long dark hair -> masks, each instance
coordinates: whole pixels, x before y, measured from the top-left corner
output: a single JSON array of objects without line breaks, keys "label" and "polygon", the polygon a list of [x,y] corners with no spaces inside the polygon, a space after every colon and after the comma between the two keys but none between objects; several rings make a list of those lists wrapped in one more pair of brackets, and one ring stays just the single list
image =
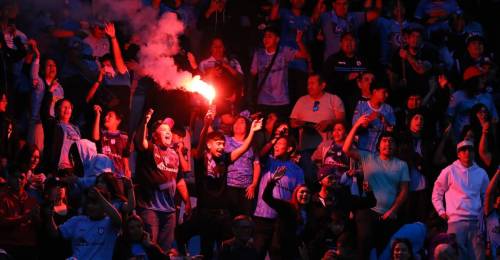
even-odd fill
[{"label": "long dark hair", "polygon": [[[27,171],[31,164],[31,158],[36,150],[37,151],[38,151],[41,157],[41,153],[39,148],[35,145],[29,144],[27,144],[23,146],[18,155],[18,158],[17,163],[20,170],[24,172]],[[41,159],[41,158],[40,157],[39,163],[40,165]]]}]

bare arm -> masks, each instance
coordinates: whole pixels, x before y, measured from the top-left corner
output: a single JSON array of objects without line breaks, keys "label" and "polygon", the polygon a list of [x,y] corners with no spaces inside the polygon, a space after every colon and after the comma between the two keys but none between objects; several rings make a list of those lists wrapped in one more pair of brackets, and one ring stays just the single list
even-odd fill
[{"label": "bare arm", "polygon": [[451,138],[451,130],[452,126],[450,123],[449,125],[445,130],[441,139],[438,145],[434,154],[433,163],[436,164],[442,164],[446,162],[446,157],[444,153],[445,148],[447,140],[450,138]]},{"label": "bare arm", "polygon": [[390,218],[395,215],[406,200],[409,192],[409,182],[401,182],[400,185],[400,190],[396,199],[392,206],[382,217],[383,220]]},{"label": "bare arm", "polygon": [[280,1],[276,1],[274,5],[272,7],[270,15],[270,21],[275,21],[279,19],[280,18],[279,11],[280,5]]},{"label": "bare arm", "polygon": [[324,0],[318,0],[313,10],[313,12],[311,16],[311,22],[314,23],[318,22],[324,10]]},{"label": "bare arm", "polygon": [[479,156],[480,158],[486,166],[491,166],[492,160],[492,154],[488,149],[488,135],[490,123],[486,122],[482,124],[482,132],[479,144]]},{"label": "bare arm", "polygon": [[484,213],[487,217],[490,214],[493,209],[494,202],[497,195],[495,191],[496,190],[498,185],[497,186],[498,181],[500,178],[500,168],[499,168],[490,182],[487,188],[485,197],[484,208]]},{"label": "bare arm", "polygon": [[214,113],[213,113],[210,108],[209,110],[205,116],[203,129],[201,130],[200,137],[198,143],[197,149],[194,151],[192,151],[192,155],[194,158],[201,159],[205,150],[206,144],[206,136],[211,126],[212,120],[213,122]]},{"label": "bare arm", "polygon": [[358,150],[352,147],[352,143],[353,143],[356,132],[358,129],[362,124],[368,124],[369,120],[367,115],[362,115],[356,122],[347,136],[342,149],[348,156],[354,159],[358,160],[360,159],[360,155]]},{"label": "bare arm", "polygon": [[248,150],[250,146],[255,132],[261,129],[262,125],[262,119],[254,121],[253,120],[252,125],[249,134],[245,140],[244,141],[242,145],[231,152],[231,161],[235,161]]},{"label": "bare arm", "polygon": [[185,206],[186,214],[189,215],[190,214],[191,206],[190,199],[187,186],[184,179],[182,177],[177,183],[177,189],[179,192],[179,193],[185,204]]},{"label": "bare arm", "polygon": [[127,72],[127,68],[123,59],[122,55],[116,35],[115,28],[113,23],[107,23],[104,29],[106,34],[110,37],[111,41],[111,45],[113,53],[114,59],[115,64],[117,69],[120,74],[123,74]]},{"label": "bare arm", "polygon": [[255,160],[253,164],[253,175],[252,182],[246,189],[246,197],[251,200],[252,199],[255,197],[255,190],[258,185],[260,178],[261,165],[260,164],[258,160]]},{"label": "bare arm", "polygon": [[259,152],[259,157],[261,157],[261,158],[268,154],[273,147],[276,142],[277,142],[277,138],[275,137],[269,141],[264,145]]},{"label": "bare arm", "polygon": [[179,160],[182,172],[187,172],[191,170],[190,164],[189,162],[184,155],[183,150],[185,149],[184,144],[183,142],[179,142],[178,147],[177,145],[176,151],[179,157]]},{"label": "bare arm", "polygon": [[93,141],[99,141],[100,139],[100,119],[102,111],[102,109],[100,106],[96,105],[94,107],[95,117],[92,134],[92,137]]},{"label": "bare arm", "polygon": [[400,54],[401,58],[407,60],[410,65],[416,73],[421,75],[426,73],[427,72],[431,69],[432,65],[427,61],[418,60],[409,53],[409,51],[402,49],[400,49]]},{"label": "bare arm", "polygon": [[146,114],[141,124],[135,137],[135,141],[138,148],[138,150],[143,151],[148,149],[147,130],[147,125],[150,120],[153,113],[153,109],[149,109]]},{"label": "bare arm", "polygon": [[132,212],[135,208],[136,207],[135,194],[133,184],[130,178],[129,179],[128,177],[123,179],[124,188],[125,188],[127,195],[127,202],[123,205],[122,210],[124,213],[128,214]]},{"label": "bare arm", "polygon": [[306,47],[302,41],[303,33],[302,31],[297,31],[296,36],[296,41],[299,48],[295,55],[295,58],[298,59],[309,59],[309,57],[310,57]]},{"label": "bare arm", "polygon": [[104,76],[104,69],[101,69],[99,73],[99,75],[97,81],[95,82],[94,83],[89,90],[85,99],[88,104],[92,99],[100,86],[102,83]]},{"label": "bare arm", "polygon": [[101,203],[107,216],[109,216],[112,222],[115,227],[121,227],[122,221],[121,215],[117,209],[107,200],[104,197],[94,186],[93,188],[90,188],[96,193],[100,203]]}]

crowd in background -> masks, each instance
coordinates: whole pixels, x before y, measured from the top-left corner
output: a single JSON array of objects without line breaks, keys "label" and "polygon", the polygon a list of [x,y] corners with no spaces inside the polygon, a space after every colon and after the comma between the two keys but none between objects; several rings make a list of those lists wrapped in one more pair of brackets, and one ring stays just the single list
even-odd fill
[{"label": "crowd in background", "polygon": [[[150,8],[158,18],[173,14],[183,23],[184,33],[178,38],[179,50],[172,58],[179,73],[186,71],[215,86],[216,96],[212,104],[199,94],[174,87],[160,86],[144,64],[141,51],[146,45],[129,20],[104,17],[97,11],[81,16],[95,0],[51,1],[55,9],[35,7],[24,1],[0,1],[0,259],[296,259],[498,259],[500,247],[499,89],[498,60],[500,37],[498,22],[499,1],[421,0],[136,0],[142,8]],[[133,1],[111,1],[116,6]]]}]

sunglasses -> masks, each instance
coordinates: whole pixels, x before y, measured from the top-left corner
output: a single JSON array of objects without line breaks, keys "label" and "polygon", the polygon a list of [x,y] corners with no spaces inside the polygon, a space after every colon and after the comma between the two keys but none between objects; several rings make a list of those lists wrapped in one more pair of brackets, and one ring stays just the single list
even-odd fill
[{"label": "sunglasses", "polygon": [[314,101],[312,110],[314,111],[312,112],[317,112],[319,109],[320,101]]}]

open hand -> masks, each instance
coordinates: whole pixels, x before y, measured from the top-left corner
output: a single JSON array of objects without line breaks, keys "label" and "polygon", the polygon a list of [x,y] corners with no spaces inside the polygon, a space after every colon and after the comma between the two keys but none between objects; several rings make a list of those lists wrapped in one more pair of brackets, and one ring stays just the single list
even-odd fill
[{"label": "open hand", "polygon": [[116,36],[115,28],[113,23],[109,22],[105,24],[104,30],[107,35],[111,38],[115,38]]},{"label": "open hand", "polygon": [[279,166],[275,171],[271,178],[271,180],[276,182],[280,180],[285,174],[286,172],[286,166]]}]

